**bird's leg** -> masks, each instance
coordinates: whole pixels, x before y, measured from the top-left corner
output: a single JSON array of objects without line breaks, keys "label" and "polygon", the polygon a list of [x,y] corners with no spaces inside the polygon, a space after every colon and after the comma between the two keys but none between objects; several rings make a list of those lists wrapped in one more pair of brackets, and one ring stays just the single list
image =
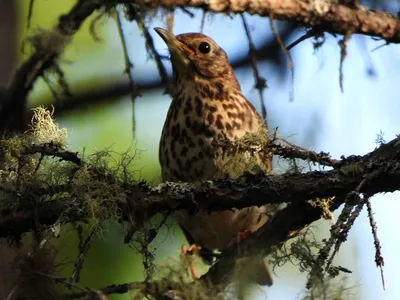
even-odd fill
[{"label": "bird's leg", "polygon": [[186,264],[187,263],[189,266],[189,268],[191,275],[194,280],[197,280],[198,278],[194,268],[193,262],[192,260],[188,261],[188,255],[192,255],[197,252],[201,250],[201,246],[200,246],[196,244],[192,244],[189,248],[184,244],[181,248],[181,254]]}]

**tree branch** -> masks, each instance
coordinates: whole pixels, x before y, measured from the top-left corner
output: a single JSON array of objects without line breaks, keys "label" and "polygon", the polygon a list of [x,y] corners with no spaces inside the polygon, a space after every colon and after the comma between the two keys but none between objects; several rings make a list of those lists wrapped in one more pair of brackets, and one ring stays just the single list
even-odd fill
[{"label": "tree branch", "polygon": [[[26,129],[25,115],[27,96],[37,78],[43,74],[43,72],[52,66],[63,50],[57,47],[48,47],[44,49],[36,49],[35,53],[30,56],[18,69],[2,102],[0,108],[0,132],[6,128],[15,132],[21,132]],[[79,0],[69,13],[60,17],[60,21],[56,29],[59,34],[68,37],[72,36],[80,27],[84,20],[96,10],[102,7],[103,1],[99,0]]]},{"label": "tree branch", "polygon": [[[370,195],[383,192],[392,192],[400,189],[400,138],[397,138],[365,156],[354,156],[342,159],[335,169],[328,171],[315,171],[302,174],[288,174],[267,176],[259,175],[249,175],[243,176],[236,180],[226,180],[204,181],[197,183],[165,183],[154,187],[150,187],[143,183],[130,185],[120,182],[121,187],[126,190],[126,199],[116,204],[120,207],[122,220],[133,220],[137,230],[143,222],[160,212],[171,212],[179,210],[186,210],[193,213],[199,210],[210,211],[224,210],[234,208],[242,208],[254,205],[258,206],[270,203],[291,203],[295,205],[303,204],[310,199],[331,197],[336,195],[333,206],[338,207],[349,192],[355,190],[363,179],[368,178],[358,192]],[[48,201],[36,201],[34,210],[0,210],[0,237],[16,237],[41,225],[52,225],[60,220],[60,216],[64,215],[63,222],[85,221],[85,217],[80,207],[72,203],[69,199],[71,191],[81,189],[78,184],[71,183],[48,188],[30,186],[30,191],[45,200],[47,196],[58,193],[63,195],[61,199]],[[315,220],[314,212],[308,219],[308,211],[304,209],[302,217],[311,222]],[[9,191],[0,185],[0,191],[7,193],[12,197],[14,191]],[[110,175],[103,175],[105,181],[110,182]],[[54,151],[48,150],[44,152],[54,156]],[[95,170],[98,177],[101,170]],[[65,212],[68,212],[68,219],[65,218]],[[42,147],[34,146],[38,151]],[[292,226],[292,219],[287,226]],[[63,154],[63,158],[70,157]],[[118,181],[114,179],[113,184]]]},{"label": "tree branch", "polygon": [[[308,27],[319,27],[324,31],[335,34],[345,34],[350,31],[360,34],[371,36],[379,37],[391,43],[400,43],[400,20],[396,17],[388,13],[370,10],[364,6],[351,7],[327,0],[323,1],[312,1],[286,0],[230,0],[232,1],[220,0],[209,1],[203,0],[140,0],[135,2],[143,4],[150,8],[164,7],[169,8],[177,6],[194,7],[201,8],[210,12],[223,13],[243,13],[256,14],[262,16],[273,16],[274,19],[296,23]],[[119,3],[128,3],[133,2],[133,0],[118,0]]]}]

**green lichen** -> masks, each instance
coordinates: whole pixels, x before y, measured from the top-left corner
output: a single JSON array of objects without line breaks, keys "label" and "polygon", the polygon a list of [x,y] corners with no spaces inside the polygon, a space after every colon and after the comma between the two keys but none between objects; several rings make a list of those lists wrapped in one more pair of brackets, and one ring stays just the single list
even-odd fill
[{"label": "green lichen", "polygon": [[242,137],[233,141],[227,140],[221,141],[221,145],[216,145],[219,147],[218,152],[217,168],[219,171],[218,177],[236,178],[246,173],[257,174],[269,174],[271,171],[266,163],[272,156],[272,154],[268,149],[268,137],[266,129],[262,128],[260,130],[254,133],[247,133]]},{"label": "green lichen", "polygon": [[350,163],[352,164],[347,164],[343,166],[340,170],[344,175],[349,176],[355,176],[359,175],[362,171],[361,167],[359,163]]}]

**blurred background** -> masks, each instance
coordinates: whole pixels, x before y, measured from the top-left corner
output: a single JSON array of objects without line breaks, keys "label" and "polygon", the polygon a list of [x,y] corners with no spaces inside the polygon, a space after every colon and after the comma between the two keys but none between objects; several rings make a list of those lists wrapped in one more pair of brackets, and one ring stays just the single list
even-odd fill
[{"label": "blurred background", "polygon": [[[268,88],[264,93],[270,128],[279,127],[280,135],[297,144],[312,150],[329,152],[335,158],[345,155],[358,154],[363,155],[377,147],[377,136],[383,134],[383,138],[388,141],[398,135],[400,106],[398,84],[400,77],[400,48],[396,45],[388,45],[372,51],[386,42],[362,36],[353,36],[349,42],[343,68],[343,94],[339,86],[340,38],[326,34],[323,45],[315,50],[312,38],[303,42],[290,51],[294,64],[294,83],[292,87],[287,59],[277,43],[267,18],[245,15],[259,56],[258,64],[261,75],[267,79]],[[67,48],[61,62],[72,96],[57,99],[42,78],[37,81],[29,98],[29,108],[39,105],[54,105],[56,122],[69,131],[68,142],[70,149],[88,154],[98,149],[110,148],[117,152],[124,152],[130,147],[139,153],[134,167],[139,178],[155,183],[160,183],[160,169],[158,161],[158,145],[161,131],[171,99],[164,91],[155,63],[146,50],[144,37],[135,23],[122,22],[130,59],[134,65],[131,71],[142,96],[132,105],[122,46],[115,17],[105,16],[94,27],[99,40],[95,40],[89,29],[93,17],[87,20]],[[348,276],[347,285],[352,289],[353,299],[398,299],[400,295],[400,240],[398,234],[400,204],[397,193],[373,196],[372,202],[385,261],[386,291],[382,287],[379,269],[375,267],[373,239],[365,211],[357,220],[336,262],[354,272]],[[30,47],[21,47],[26,38],[41,29],[50,29],[57,24],[60,15],[69,11],[75,0],[35,0],[30,28],[26,28],[30,1],[0,0],[0,85],[6,85],[15,68],[30,55]],[[83,286],[97,287],[144,279],[142,257],[133,249],[123,243],[123,233],[120,227],[112,225],[96,239],[84,264],[81,282]],[[204,19],[203,33],[213,38],[227,53],[246,97],[260,110],[259,92],[254,87],[254,79],[248,55],[249,49],[241,18],[237,16],[207,14]],[[276,270],[275,285],[265,293],[260,289],[255,290],[252,299],[263,299],[267,294],[270,299],[297,299],[303,293],[307,274],[301,274],[296,266],[289,264]],[[170,259],[178,261],[181,244],[185,242],[179,229],[172,227],[162,229],[152,245],[155,251],[157,266],[162,269]],[[175,13],[174,33],[200,32],[203,14],[201,10],[188,9],[193,16],[178,8]],[[77,253],[77,240],[75,231],[66,229],[57,243],[60,247],[60,261],[74,261]],[[285,44],[289,44],[305,33],[304,29],[280,22],[275,22]],[[395,13],[400,9],[397,1],[376,1],[380,3],[364,2],[370,7]],[[165,27],[165,13],[160,11],[145,19],[147,27]],[[151,29],[157,51],[164,56],[168,55],[166,46]],[[329,221],[317,223],[319,237],[328,236]],[[68,276],[74,264],[65,266],[63,272]],[[284,164],[276,161],[277,172],[283,171]],[[129,299],[129,295],[109,297],[111,299]],[[165,66],[170,72],[170,61],[163,60]],[[135,120],[135,139],[131,132]],[[290,90],[294,89],[294,98],[290,99]]]}]

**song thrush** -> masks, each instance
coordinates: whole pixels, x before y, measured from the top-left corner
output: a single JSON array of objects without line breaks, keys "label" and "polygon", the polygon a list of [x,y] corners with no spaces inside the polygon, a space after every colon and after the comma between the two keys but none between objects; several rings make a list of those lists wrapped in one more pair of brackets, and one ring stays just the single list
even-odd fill
[{"label": "song thrush", "polygon": [[[271,154],[262,152],[254,153],[247,151],[227,151],[217,145],[219,141],[236,141],[249,133],[264,131],[264,137],[267,141],[267,132],[262,119],[242,94],[240,87],[225,53],[211,38],[199,33],[188,33],[175,36],[162,28],[155,28],[170,50],[174,81],[173,101],[170,106],[163,129],[160,143],[159,154],[163,181],[180,181],[189,182],[201,179],[236,178],[252,170],[254,166],[266,173],[271,171]],[[276,210],[276,207],[262,207],[251,207],[239,210],[235,209],[207,214],[201,212],[192,217],[186,212],[177,212],[176,217],[189,242],[201,249],[202,256],[205,262],[212,263],[210,252],[216,249],[223,250],[235,240],[240,232],[253,232],[260,228]],[[259,266],[255,280],[260,284],[271,285],[272,281],[269,271],[263,263]]]}]

